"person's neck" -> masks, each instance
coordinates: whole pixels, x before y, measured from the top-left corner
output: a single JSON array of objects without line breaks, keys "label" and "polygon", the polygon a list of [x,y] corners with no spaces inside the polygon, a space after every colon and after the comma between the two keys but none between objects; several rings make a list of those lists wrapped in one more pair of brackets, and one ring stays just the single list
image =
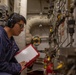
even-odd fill
[{"label": "person's neck", "polygon": [[4,27],[4,29],[6,32],[8,36],[8,38],[11,38],[12,36],[11,29],[8,27]]}]

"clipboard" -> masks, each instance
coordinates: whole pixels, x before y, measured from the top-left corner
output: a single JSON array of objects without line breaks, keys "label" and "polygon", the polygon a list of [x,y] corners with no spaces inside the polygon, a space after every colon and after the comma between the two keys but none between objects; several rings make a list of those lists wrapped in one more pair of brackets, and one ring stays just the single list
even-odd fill
[{"label": "clipboard", "polygon": [[31,43],[30,45],[29,45],[25,48],[24,49],[19,51],[15,56],[15,57],[18,62],[19,63],[23,61],[27,62],[27,64],[26,64],[24,69],[30,65],[38,58],[40,54],[39,53],[34,47]]}]

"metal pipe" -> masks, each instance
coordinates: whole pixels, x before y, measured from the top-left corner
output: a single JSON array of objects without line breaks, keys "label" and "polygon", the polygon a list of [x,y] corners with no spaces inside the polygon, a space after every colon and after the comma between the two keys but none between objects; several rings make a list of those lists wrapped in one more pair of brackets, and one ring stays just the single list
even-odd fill
[{"label": "metal pipe", "polygon": [[21,14],[26,18],[27,16],[26,17],[27,13],[27,0],[21,0],[21,2],[20,13]]}]

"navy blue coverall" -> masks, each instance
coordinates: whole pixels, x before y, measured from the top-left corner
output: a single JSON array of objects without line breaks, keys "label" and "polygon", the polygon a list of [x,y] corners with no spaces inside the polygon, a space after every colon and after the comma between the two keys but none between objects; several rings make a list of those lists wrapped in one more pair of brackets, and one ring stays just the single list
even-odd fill
[{"label": "navy blue coverall", "polygon": [[15,42],[14,38],[12,37],[9,39],[6,32],[3,28],[3,27],[0,26],[0,75],[19,75],[19,73],[21,69],[21,67],[19,63],[18,64],[15,58],[14,59],[14,55],[15,55],[18,50],[19,52],[19,49],[16,43]]}]

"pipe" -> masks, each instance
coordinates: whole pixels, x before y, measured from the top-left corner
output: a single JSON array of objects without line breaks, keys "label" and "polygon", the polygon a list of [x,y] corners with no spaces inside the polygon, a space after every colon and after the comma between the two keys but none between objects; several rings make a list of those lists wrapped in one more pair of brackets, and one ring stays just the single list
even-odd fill
[{"label": "pipe", "polygon": [[27,20],[27,23],[25,31],[26,29],[26,43],[29,44],[31,42],[32,38],[32,34],[30,33],[30,29],[34,26],[41,25],[39,24],[45,25],[46,25],[46,26],[50,24],[51,19],[52,18],[48,19],[50,18],[47,18],[47,16],[37,16],[33,17]]},{"label": "pipe", "polygon": [[[14,12],[18,13],[22,15],[26,18],[27,16],[26,17],[27,11],[27,0],[14,0],[14,4],[15,2],[14,7]],[[25,35],[25,27],[23,31],[18,37],[15,37],[16,40],[20,49],[23,49],[24,48],[26,44],[26,40],[24,39],[26,38]],[[19,40],[20,39],[22,40]]]},{"label": "pipe", "polygon": [[30,33],[30,29],[34,26],[41,25],[39,24],[45,25],[49,25],[51,20],[46,17],[48,16],[36,16],[27,20],[26,31],[26,33]]},{"label": "pipe", "polygon": [[21,0],[20,14],[23,15],[26,19],[27,11],[27,0]]}]

